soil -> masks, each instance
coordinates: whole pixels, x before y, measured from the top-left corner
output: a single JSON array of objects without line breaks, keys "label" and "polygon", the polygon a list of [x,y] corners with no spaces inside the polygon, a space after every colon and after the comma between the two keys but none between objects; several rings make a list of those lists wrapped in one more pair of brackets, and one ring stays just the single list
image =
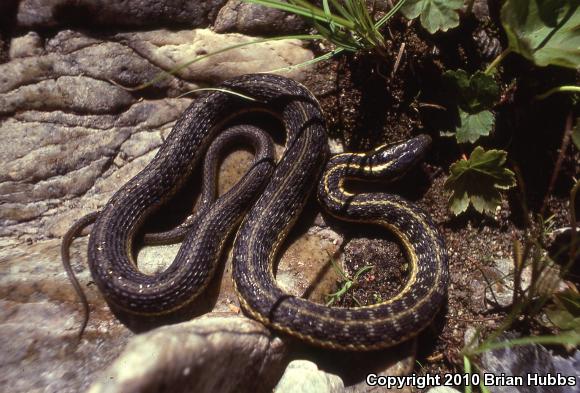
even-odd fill
[{"label": "soil", "polygon": [[[486,148],[498,148],[508,151],[509,166],[519,174],[518,186],[506,192],[501,207],[492,218],[471,210],[457,218],[448,211],[448,195],[443,186],[451,164],[472,151],[474,145],[458,145],[453,138],[439,136],[441,130],[451,130],[457,115],[441,78],[443,71],[461,68],[469,72],[485,69],[489,62],[506,47],[506,37],[501,34],[498,4],[492,4],[490,15],[482,21],[467,16],[458,28],[446,34],[429,35],[420,28],[418,21],[394,20],[384,35],[389,38],[387,59],[370,54],[349,54],[318,65],[320,74],[337,73],[337,83],[334,87],[308,85],[318,96],[327,117],[331,135],[342,140],[347,151],[362,151],[384,143],[407,139],[420,133],[428,133],[433,139],[433,146],[425,161],[405,178],[387,187],[390,192],[398,193],[415,202],[430,214],[443,232],[448,250],[451,279],[447,303],[432,326],[420,336],[416,373],[462,372],[463,362],[460,352],[464,346],[466,329],[476,327],[488,333],[499,326],[507,310],[488,310],[485,304],[483,271],[494,265],[494,259],[512,259],[514,239],[524,239],[528,220],[541,212],[547,217],[553,214],[554,228],[569,227],[569,192],[579,172],[580,154],[570,142],[561,152],[567,118],[578,113],[578,106],[569,95],[554,95],[542,101],[534,100],[534,96],[560,84],[578,84],[578,73],[556,67],[539,68],[514,53],[505,59],[496,77],[501,86],[502,98],[495,108],[496,122],[493,132],[475,143]],[[344,271],[351,278],[363,267],[373,265],[335,305],[347,307],[377,303],[392,296],[404,285],[407,271],[404,253],[394,240],[379,230],[343,227],[347,241],[344,251]],[[528,332],[537,332],[536,327],[524,324],[517,327]],[[562,165],[555,173],[555,163],[561,155]],[[402,49],[401,61],[395,62]],[[569,275],[568,280],[579,282]]]}]

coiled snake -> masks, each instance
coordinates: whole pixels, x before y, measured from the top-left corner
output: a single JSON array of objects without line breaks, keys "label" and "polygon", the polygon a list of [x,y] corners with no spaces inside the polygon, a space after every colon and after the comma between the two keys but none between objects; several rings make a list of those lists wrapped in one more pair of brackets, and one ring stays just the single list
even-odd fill
[{"label": "coiled snake", "polygon": [[[243,76],[224,82],[221,88],[251,97],[256,101],[249,101],[225,92],[215,91],[192,103],[179,120],[151,163],[118,191],[101,211],[88,216],[72,227],[63,240],[63,260],[70,274],[68,246],[80,228],[96,219],[90,238],[88,251],[90,271],[95,282],[109,304],[130,314],[153,315],[175,312],[188,304],[203,291],[211,278],[226,238],[239,225],[233,249],[233,278],[243,309],[252,317],[270,327],[321,347],[348,350],[370,350],[389,347],[416,335],[431,322],[444,300],[448,281],[446,251],[440,234],[429,217],[412,204],[395,195],[380,193],[351,194],[344,189],[344,180],[354,178],[366,180],[391,179],[399,176],[422,156],[430,141],[428,136],[419,136],[401,144],[381,147],[367,153],[347,153],[334,156],[327,162],[327,141],[324,118],[316,100],[308,90],[296,82],[279,76],[260,74]],[[315,185],[318,187],[318,199],[327,212],[343,220],[371,223],[385,227],[397,236],[407,253],[410,269],[408,282],[395,297],[376,305],[354,308],[332,308],[284,293],[277,285],[272,271],[276,254]],[[181,187],[215,138],[222,139],[218,146],[235,137],[249,137],[257,151],[253,165],[236,187],[217,199],[209,186],[204,185],[201,208],[192,222],[176,258],[164,272],[151,277],[139,271],[132,255],[133,241],[145,218],[161,206]],[[279,118],[286,129],[286,150],[275,167],[271,157],[272,147],[255,129],[244,127],[218,135],[236,117],[245,112],[267,112]],[[205,163],[206,172],[215,175],[218,148],[210,147]]]}]

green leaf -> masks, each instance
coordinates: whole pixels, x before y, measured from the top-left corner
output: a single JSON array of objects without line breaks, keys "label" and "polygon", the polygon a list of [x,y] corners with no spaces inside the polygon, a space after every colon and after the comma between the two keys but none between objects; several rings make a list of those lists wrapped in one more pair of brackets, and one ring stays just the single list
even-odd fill
[{"label": "green leaf", "polygon": [[575,317],[580,317],[580,294],[571,290],[568,290],[563,292],[556,294],[556,297],[561,305],[569,312]]},{"label": "green leaf", "polygon": [[420,21],[422,26],[433,35],[437,30],[446,31],[459,25],[459,18],[458,11],[463,5],[463,0],[407,0],[401,10],[404,16],[409,19],[416,19],[420,14]]},{"label": "green leaf", "polygon": [[558,328],[565,331],[568,330],[574,330],[580,332],[580,317],[576,317],[571,313],[567,310],[554,306],[550,306],[545,309],[546,314],[551,323]]},{"label": "green leaf", "polygon": [[455,135],[458,143],[474,143],[482,136],[488,136],[492,129],[494,124],[494,117],[493,113],[487,110],[472,114],[463,111],[459,108],[460,124],[457,126]]},{"label": "green leaf", "polygon": [[580,67],[580,36],[578,32],[580,24],[580,13],[578,9],[580,2],[576,0],[506,0],[501,10],[501,20],[508,38],[510,50],[517,52],[539,66],[556,65],[576,69]]},{"label": "green leaf", "polygon": [[491,150],[487,151],[478,146],[473,151],[470,158],[466,160],[461,160],[451,165],[450,170],[450,175],[445,182],[444,188],[451,192],[449,203],[451,211],[456,215],[466,211],[470,202],[477,211],[483,213],[493,213],[501,201],[501,191],[515,186],[515,177],[512,171],[504,167],[506,160],[507,152],[500,150]]},{"label": "green leaf", "polygon": [[458,105],[465,111],[471,113],[476,113],[487,109],[491,109],[498,100],[500,96],[500,91],[499,87],[492,76],[488,75],[481,71],[477,71],[474,75],[470,75],[462,69],[446,71],[443,75],[444,78],[452,88],[457,97]]}]

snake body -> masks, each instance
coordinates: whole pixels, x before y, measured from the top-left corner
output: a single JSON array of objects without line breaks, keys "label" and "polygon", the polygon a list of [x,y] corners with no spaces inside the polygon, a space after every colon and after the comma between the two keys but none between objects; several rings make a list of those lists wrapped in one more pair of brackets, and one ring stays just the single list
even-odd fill
[{"label": "snake body", "polygon": [[[440,234],[428,216],[401,198],[388,194],[350,194],[344,188],[344,180],[351,178],[373,179],[397,177],[421,156],[429,142],[428,137],[418,137],[399,145],[381,148],[369,153],[336,155],[327,162],[328,154],[324,119],[316,100],[308,90],[296,82],[279,76],[260,74],[243,76],[224,82],[221,88],[251,97],[256,101],[247,101],[235,95],[219,91],[213,92],[194,102],[183,114],[151,163],[118,191],[99,214],[91,233],[88,252],[90,269],[95,282],[109,304],[132,314],[153,315],[175,312],[190,303],[203,290],[210,280],[227,236],[239,226],[233,248],[233,279],[243,308],[249,315],[270,327],[322,347],[347,350],[371,350],[391,346],[418,334],[433,318],[444,299],[448,280],[446,253]],[[273,272],[274,261],[280,247],[311,193],[317,187],[320,202],[330,214],[346,220],[372,223],[386,227],[398,237],[407,252],[410,263],[410,278],[401,292],[393,298],[376,305],[350,309],[329,307],[287,294],[278,287]],[[180,188],[209,149],[207,162],[210,167],[216,160],[210,144],[234,118],[245,112],[268,112],[280,119],[286,131],[285,152],[275,167],[271,158],[271,147],[256,135],[253,143],[256,151],[254,163],[236,187],[217,199],[210,191],[202,193],[201,208],[173,263],[162,273],[151,277],[139,271],[132,255],[133,243],[146,217],[159,208]]]}]

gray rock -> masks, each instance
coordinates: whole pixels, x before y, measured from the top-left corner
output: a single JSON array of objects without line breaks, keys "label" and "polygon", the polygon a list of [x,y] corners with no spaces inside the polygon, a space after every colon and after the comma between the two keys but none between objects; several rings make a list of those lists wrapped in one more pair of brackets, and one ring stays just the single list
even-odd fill
[{"label": "gray rock", "polygon": [[[112,85],[109,81],[126,86],[136,86],[150,81],[162,71],[148,60],[138,55],[129,47],[120,43],[103,41],[90,38],[80,33],[71,31],[65,31],[59,33],[47,41],[45,55],[17,58],[0,66],[0,94],[12,96],[13,105],[17,105],[16,110],[27,109],[41,104],[28,103],[26,94],[40,89],[33,87],[38,83],[44,83],[43,91],[49,88],[48,83],[59,84],[58,79],[62,77],[78,77],[76,81],[68,80],[74,87],[79,85],[80,93],[86,96],[89,92],[83,92],[83,84],[92,86],[100,82],[101,90],[108,86],[112,92],[119,91],[119,87]],[[167,90],[169,94],[176,95],[181,94],[184,90],[183,82],[171,77],[154,84],[155,88]],[[107,107],[116,110],[114,106],[104,104],[97,100],[93,106]],[[15,92],[19,88],[23,88],[22,92]],[[44,105],[42,109],[51,109]],[[28,99],[39,99],[35,96]],[[3,109],[4,114],[9,111]],[[67,90],[65,85],[62,89]]]},{"label": "gray rock", "polygon": [[227,315],[221,316],[215,315],[176,325],[162,327],[145,334],[134,337],[120,356],[91,387],[89,393],[167,392],[269,392],[282,373],[285,355],[285,347],[281,340],[274,338],[269,331],[261,324],[243,317]]},{"label": "gray rock", "polygon": [[318,370],[317,365],[307,360],[294,360],[289,364],[280,380],[273,391],[276,393],[340,393],[344,391],[344,383],[338,376]]},{"label": "gray rock", "polygon": [[[576,393],[580,391],[580,351],[575,351],[571,356],[563,357],[554,355],[544,347],[540,345],[527,345],[510,347],[484,352],[481,356],[481,364],[477,366],[482,372],[497,376],[503,375],[523,378],[519,386],[509,386],[499,378],[496,383],[490,383],[486,385],[492,393],[539,393],[548,391],[552,393]],[[549,375],[556,379],[558,374],[563,378],[571,377],[576,382],[572,385],[567,383],[551,383],[540,380],[528,382],[528,374],[536,374],[545,378]],[[516,334],[506,333],[503,338],[507,340],[517,338]]]},{"label": "gray rock", "polygon": [[[312,52],[304,48],[302,42],[298,40],[284,40],[264,42],[250,45],[211,56],[177,71],[176,75],[183,79],[201,84],[214,84],[239,75],[257,72],[267,72],[302,63],[313,58]],[[120,34],[116,37],[120,39],[143,57],[167,70],[174,69],[180,65],[202,56],[236,45],[255,41],[255,38],[239,34],[218,34],[208,29],[197,29],[189,31],[170,32],[166,31],[156,31],[137,33]],[[303,79],[305,68],[277,73],[285,76],[299,80]]]},{"label": "gray rock", "polygon": [[19,110],[40,110],[44,111],[69,110],[76,112],[97,114],[117,112],[130,106],[134,101],[132,95],[127,91],[106,82],[80,76],[73,77],[69,76],[62,76],[55,80],[44,80],[31,85],[21,86],[0,96],[0,115],[13,113]]},{"label": "gray rock", "polygon": [[44,49],[43,41],[41,37],[35,32],[30,32],[23,36],[14,38],[10,44],[9,52],[9,56],[11,59],[24,57],[37,56],[43,53]]},{"label": "gray rock", "polygon": [[[16,392],[77,392],[86,390],[95,371],[106,367],[119,353],[130,334],[125,327],[102,311],[104,304],[101,297],[92,288],[86,288],[93,312],[93,319],[84,338],[77,347],[76,342],[79,321],[77,312],[80,308],[60,263],[59,240],[36,242],[22,245],[15,241],[0,237],[0,345],[4,354],[0,358],[0,383]],[[84,279],[88,278],[86,270],[79,275]],[[82,240],[83,246],[86,247],[86,241]]]},{"label": "gray rock", "polygon": [[[511,305],[513,301],[514,285],[514,267],[512,259],[498,259],[494,260],[494,268],[486,268],[482,270],[486,276],[487,280],[491,285],[485,285],[485,297],[488,309],[492,309],[498,306],[503,307],[507,307]],[[550,296],[559,287],[566,289],[561,280],[557,271],[555,268],[546,268],[537,284],[536,292]],[[523,291],[528,289],[532,280],[532,266],[528,265],[522,271],[520,280],[520,286]]]},{"label": "gray rock", "polygon": [[305,19],[297,15],[261,5],[246,3],[240,0],[229,0],[225,6],[220,9],[214,24],[214,28],[217,33],[233,32],[254,35],[277,36],[287,34],[303,33],[307,31],[309,26]]},{"label": "gray rock", "polygon": [[77,26],[82,23],[82,27],[94,26],[150,27],[159,26],[176,26],[200,27],[207,26],[212,22],[221,6],[226,0],[200,0],[196,1],[182,0],[166,0],[162,2],[154,0],[129,0],[125,1],[95,0],[22,0],[18,6],[16,17],[17,25],[23,28],[51,28],[63,26]]},{"label": "gray rock", "polygon": [[[189,59],[191,54],[251,39],[240,35],[218,35],[207,30],[176,32],[156,31],[140,33],[125,33],[115,36],[116,42],[101,41],[70,30],[60,32],[46,42],[47,53],[13,60],[0,66],[0,113],[13,116],[0,120],[0,130],[7,148],[0,151],[0,200],[6,204],[0,213],[0,218],[5,224],[0,230],[4,234],[30,234],[37,238],[49,236],[61,236],[74,219],[103,205],[117,188],[144,167],[176,120],[191,101],[187,98],[138,101],[138,96],[110,82],[133,86],[147,82],[155,77],[162,69],[152,64],[163,64],[169,69]],[[282,67],[311,58],[311,52],[302,48],[297,40],[260,45],[251,50],[226,53],[181,71],[180,76],[196,82],[185,83],[174,77],[156,83],[154,87],[165,90],[170,96],[180,94],[188,87],[220,82],[224,79],[241,74]]]}]

